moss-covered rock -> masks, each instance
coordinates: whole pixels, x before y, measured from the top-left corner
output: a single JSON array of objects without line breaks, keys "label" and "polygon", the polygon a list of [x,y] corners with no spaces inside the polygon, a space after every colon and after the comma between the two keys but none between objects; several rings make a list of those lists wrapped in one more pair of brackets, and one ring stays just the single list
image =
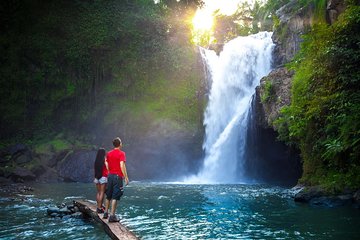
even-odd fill
[{"label": "moss-covered rock", "polygon": [[290,104],[291,92],[291,82],[293,74],[292,72],[283,67],[272,70],[269,75],[261,79],[260,84],[256,89],[256,93],[259,98],[257,102],[259,104],[257,108],[259,113],[258,120],[264,128],[270,127],[276,130],[276,126],[273,125],[273,122],[280,116],[280,112],[281,108]]}]

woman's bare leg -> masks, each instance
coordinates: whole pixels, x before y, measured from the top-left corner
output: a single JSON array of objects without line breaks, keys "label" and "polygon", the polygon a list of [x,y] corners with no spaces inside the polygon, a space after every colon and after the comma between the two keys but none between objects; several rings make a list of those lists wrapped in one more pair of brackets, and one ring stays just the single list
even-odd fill
[{"label": "woman's bare leg", "polygon": [[[100,184],[99,198],[100,206],[99,208],[101,208],[103,204],[104,195],[105,195],[106,184]],[[99,204],[98,205],[99,207]]]},{"label": "woman's bare leg", "polygon": [[101,196],[101,184],[97,183],[96,186],[97,190],[96,199],[97,204],[97,208],[101,208],[102,202],[102,198],[100,198]]}]

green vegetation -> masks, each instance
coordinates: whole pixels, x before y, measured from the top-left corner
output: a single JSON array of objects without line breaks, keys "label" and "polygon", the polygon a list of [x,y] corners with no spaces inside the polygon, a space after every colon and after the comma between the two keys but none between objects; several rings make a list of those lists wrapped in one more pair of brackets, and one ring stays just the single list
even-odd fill
[{"label": "green vegetation", "polygon": [[272,31],[273,26],[272,21],[272,13],[276,7],[281,5],[277,5],[271,6],[267,4],[260,4],[257,0],[253,6],[246,2],[242,3],[238,8],[236,12],[230,16],[224,15],[218,12],[215,12],[215,30],[214,35],[215,41],[221,43],[225,43],[234,38],[238,36],[245,36],[256,33],[260,31]]},{"label": "green vegetation", "polygon": [[303,161],[303,167],[304,173],[301,181],[313,185],[320,184],[332,191],[336,191],[346,188],[354,189],[360,187],[360,94],[358,90],[360,85],[360,69],[358,65],[360,61],[360,7],[350,3],[345,12],[341,15],[336,23],[330,26],[321,21],[313,27],[312,31],[304,36],[304,41],[298,55],[289,66],[295,73],[292,89],[292,102],[290,106],[282,109],[282,116],[276,122],[281,139],[300,148]]},{"label": "green vegetation", "polygon": [[274,88],[273,84],[269,80],[265,80],[264,91],[263,95],[262,93],[261,95],[261,99],[260,99],[262,103],[265,103],[271,101],[275,96]]},{"label": "green vegetation", "polygon": [[38,143],[40,149],[44,140],[56,149],[66,148],[67,144],[61,140],[53,140],[58,133],[63,133],[64,138],[72,141],[84,139],[92,141],[98,136],[121,124],[134,123],[133,129],[139,126],[148,126],[149,122],[161,119],[168,119],[187,129],[197,128],[203,111],[202,103],[197,93],[201,91],[202,68],[197,66],[196,48],[190,43],[191,35],[190,27],[182,19],[187,19],[202,1],[190,1],[162,0],[157,4],[149,0],[115,1],[68,1],[16,0],[0,2],[1,18],[0,55],[0,112],[0,144],[4,146],[12,142]]},{"label": "green vegetation", "polygon": [[71,149],[71,144],[61,139],[54,139],[52,141],[40,144],[38,144],[34,150],[36,153],[41,154],[45,154],[51,152],[59,152],[63,150],[66,150]]}]

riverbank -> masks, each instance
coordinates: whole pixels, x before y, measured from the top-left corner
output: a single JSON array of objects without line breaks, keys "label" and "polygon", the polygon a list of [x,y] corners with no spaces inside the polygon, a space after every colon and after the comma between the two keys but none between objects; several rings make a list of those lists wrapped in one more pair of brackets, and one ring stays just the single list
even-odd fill
[{"label": "riverbank", "polygon": [[294,192],[294,202],[304,203],[308,204],[312,206],[320,206],[332,208],[335,207],[347,206],[351,206],[360,209],[360,189],[355,191],[356,190],[348,190],[344,189],[341,193],[332,193],[326,190],[320,186],[304,186],[298,185],[293,188]]},{"label": "riverbank", "polygon": [[4,178],[0,177],[0,196],[5,197],[10,197],[14,196],[18,194],[25,194],[30,193],[34,191],[34,189],[26,184],[22,183],[16,183]]}]

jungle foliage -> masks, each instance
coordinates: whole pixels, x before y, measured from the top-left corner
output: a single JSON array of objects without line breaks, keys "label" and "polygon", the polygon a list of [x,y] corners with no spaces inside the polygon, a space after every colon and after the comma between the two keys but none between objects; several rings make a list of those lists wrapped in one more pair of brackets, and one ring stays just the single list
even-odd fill
[{"label": "jungle foliage", "polygon": [[170,119],[183,128],[192,128],[201,122],[202,110],[202,103],[199,99],[201,88],[201,74],[198,69],[195,48],[191,43],[191,32],[186,20],[202,2],[197,0],[191,1],[162,0],[155,4],[153,0],[109,1],[97,0],[93,1],[81,0],[71,1],[13,0],[0,2],[0,50],[0,111],[1,141],[16,141],[20,139],[33,139],[61,132],[70,132],[75,135],[97,134],[105,129],[120,123],[138,121],[144,125],[149,120],[165,118]]},{"label": "jungle foliage", "polygon": [[359,67],[360,57],[360,7],[355,4],[349,4],[346,11],[341,15],[335,24],[329,25],[323,22],[316,24],[310,32],[306,34],[299,53],[288,67],[295,71],[292,88],[292,101],[290,106],[282,109],[282,116],[277,122],[281,139],[300,148],[302,156],[304,173],[301,181],[313,185],[320,184],[330,190],[335,191],[346,188],[352,189],[360,187],[360,94],[358,90],[360,85],[360,71]]}]

